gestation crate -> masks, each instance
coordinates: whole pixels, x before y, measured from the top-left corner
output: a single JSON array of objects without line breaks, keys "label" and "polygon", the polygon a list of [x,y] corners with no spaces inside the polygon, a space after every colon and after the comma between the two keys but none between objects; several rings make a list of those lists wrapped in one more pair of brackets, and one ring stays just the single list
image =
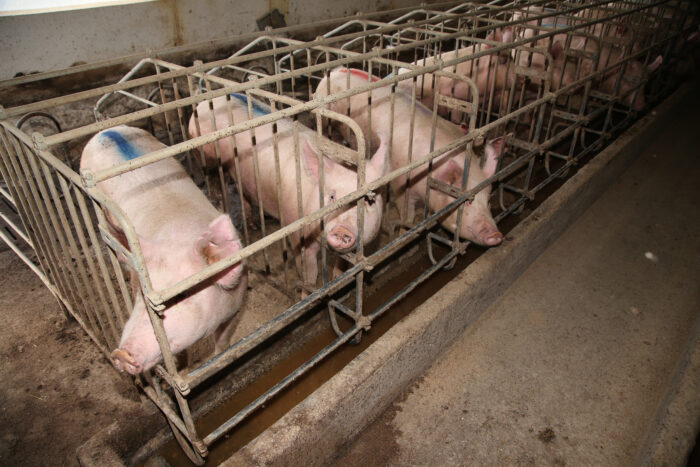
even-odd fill
[{"label": "gestation crate", "polygon": [[[495,225],[510,216],[520,216],[539,192],[568,175],[636,119],[640,111],[667,95],[679,80],[673,72],[695,27],[698,7],[686,1],[523,2],[455,3],[441,11],[421,8],[386,22],[355,19],[309,42],[266,33],[221,61],[183,66],[156,58],[145,58],[115,84],[1,111],[2,239],[30,266],[107,357],[124,365],[134,355],[119,346],[137,309],[158,343],[158,361],[144,371],[132,371],[135,384],[163,411],[178,441],[192,461],[201,465],[209,446],[337,348],[360,339],[391,306],[440,269],[449,269],[475,242],[494,247],[504,239]],[[270,340],[309,313],[327,312],[338,338],[249,405],[209,433],[198,433],[188,398],[196,388]],[[255,316],[253,330],[243,335],[207,330],[194,340],[218,338],[213,352],[201,361],[178,361],[176,353],[188,349],[172,336],[198,294],[214,290],[224,299],[203,304],[218,325],[227,325],[241,302],[225,295],[235,293],[259,299],[273,289],[278,296],[267,312]],[[369,278],[376,280],[416,244],[424,245],[431,262],[402,290],[372,309],[365,307]],[[198,267],[162,266],[154,259],[165,240],[172,247],[183,237],[206,252]],[[235,238],[211,239],[203,246],[189,231],[188,216],[207,222],[224,213],[235,229]],[[80,168],[83,149],[91,139],[123,158],[118,163]],[[53,134],[24,133],[28,118],[51,118]],[[175,179],[192,192],[188,201],[157,191]],[[94,122],[76,122],[65,117],[77,109],[93,113]],[[143,208],[135,208],[129,191],[117,189],[120,184],[133,183]],[[219,286],[232,271],[242,271],[240,282]],[[150,142],[145,146],[128,139],[136,133]],[[228,250],[219,242],[238,241]],[[182,208],[186,201],[200,207]]]}]

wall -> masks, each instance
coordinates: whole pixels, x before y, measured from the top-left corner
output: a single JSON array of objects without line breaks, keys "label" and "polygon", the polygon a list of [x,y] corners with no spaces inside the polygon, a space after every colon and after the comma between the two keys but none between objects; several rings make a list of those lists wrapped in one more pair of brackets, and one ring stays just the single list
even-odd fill
[{"label": "wall", "polygon": [[217,39],[258,30],[256,20],[276,8],[285,15],[287,25],[305,24],[320,20],[352,15],[358,11],[366,12],[412,6],[420,0],[237,0],[159,0],[157,1],[68,11],[4,17],[0,17],[0,80],[10,78],[19,73],[40,72],[65,68],[80,62],[89,62],[178,45]]}]

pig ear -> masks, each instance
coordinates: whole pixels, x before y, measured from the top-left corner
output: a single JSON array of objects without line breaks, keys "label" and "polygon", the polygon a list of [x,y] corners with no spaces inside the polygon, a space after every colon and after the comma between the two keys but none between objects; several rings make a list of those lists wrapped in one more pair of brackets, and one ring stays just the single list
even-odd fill
[{"label": "pig ear", "polygon": [[482,169],[486,177],[492,176],[495,172],[503,149],[504,141],[504,137],[500,137],[487,142],[485,149],[485,159],[483,163]]},{"label": "pig ear", "polygon": [[663,60],[663,59],[662,55],[658,55],[654,61],[648,65],[648,70],[649,72],[653,72],[655,70],[662,64]]},{"label": "pig ear", "polygon": [[441,181],[448,184],[456,186],[460,184],[463,172],[463,168],[459,166],[459,165],[454,159],[450,159],[445,165],[446,166],[437,172],[436,178]]},{"label": "pig ear", "polygon": [[551,55],[554,61],[559,60],[564,50],[564,44],[560,41],[555,41],[551,47],[550,52]]},{"label": "pig ear", "polygon": [[[212,264],[233,254],[241,249],[241,244],[236,231],[227,215],[220,215],[209,224],[208,228],[196,242],[196,251],[206,260],[207,264]],[[242,270],[240,262],[221,272],[217,277],[216,283],[225,288],[233,288],[238,283]]]},{"label": "pig ear", "polygon": [[[303,165],[308,175],[317,181],[319,178],[319,168],[318,157],[319,153],[315,147],[312,144],[309,139],[306,139],[302,147],[302,159]],[[329,158],[322,155],[323,163],[323,167],[326,174],[332,171],[337,164]]]},{"label": "pig ear", "polygon": [[367,175],[366,179],[369,181],[373,181],[384,175],[389,170],[388,165],[386,162],[387,156],[387,141],[386,136],[382,133],[378,131],[377,136],[379,140],[379,147],[372,157],[367,167]]},{"label": "pig ear", "polygon": [[[500,42],[502,38],[502,35],[500,29],[496,29],[496,30],[489,32],[485,38],[486,39]],[[492,45],[488,44],[484,44],[484,49],[488,49],[493,47]]]}]

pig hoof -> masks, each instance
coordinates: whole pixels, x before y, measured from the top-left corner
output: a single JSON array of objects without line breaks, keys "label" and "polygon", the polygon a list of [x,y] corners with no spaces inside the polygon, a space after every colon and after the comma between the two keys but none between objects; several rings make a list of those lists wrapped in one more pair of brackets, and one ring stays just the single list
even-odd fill
[{"label": "pig hoof", "polygon": [[333,229],[328,235],[327,239],[330,246],[334,249],[340,252],[344,252],[352,248],[355,244],[355,235],[347,228],[342,226],[338,226]]},{"label": "pig hoof", "polygon": [[112,362],[116,369],[122,372],[126,371],[127,372],[134,375],[141,372],[141,365],[125,350],[118,348],[111,353]]}]

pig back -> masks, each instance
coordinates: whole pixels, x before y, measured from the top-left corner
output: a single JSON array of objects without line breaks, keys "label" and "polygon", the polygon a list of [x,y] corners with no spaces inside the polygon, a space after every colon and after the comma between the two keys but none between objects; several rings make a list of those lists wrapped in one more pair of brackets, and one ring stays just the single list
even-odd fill
[{"label": "pig back", "polygon": [[[97,187],[120,206],[139,235],[157,239],[180,229],[206,226],[218,213],[178,162],[171,157],[97,183]],[[100,133],[90,140],[84,149],[80,169],[101,170],[132,160],[149,153],[167,147],[145,131],[135,127],[119,126]]]},{"label": "pig back", "polygon": [[[209,161],[216,161],[218,148],[219,157],[233,179],[240,183],[246,199],[257,205],[262,203],[265,213],[279,219],[282,210],[285,224],[298,219],[295,147],[293,121],[287,117],[275,120],[276,132],[273,136],[273,123],[258,126],[253,129],[240,131],[232,137],[221,138],[215,143],[204,145],[201,150]],[[223,95],[212,100],[214,120],[212,125],[212,112],[207,101],[200,103],[198,109],[199,128],[202,135],[250,120],[247,98],[244,94],[233,94],[228,97]],[[303,213],[308,214],[318,207],[318,203],[313,203],[313,190],[318,188],[318,183],[307,175],[300,160]],[[312,140],[317,137],[312,130],[298,123],[298,142],[300,157],[303,157],[302,149],[308,140]],[[252,100],[251,106],[254,119],[267,114],[271,111],[262,104]],[[196,127],[194,115],[189,124],[191,136]],[[277,176],[276,153],[279,161],[279,180]],[[257,175],[254,160],[257,159]],[[278,187],[281,195],[278,200]]]}]

